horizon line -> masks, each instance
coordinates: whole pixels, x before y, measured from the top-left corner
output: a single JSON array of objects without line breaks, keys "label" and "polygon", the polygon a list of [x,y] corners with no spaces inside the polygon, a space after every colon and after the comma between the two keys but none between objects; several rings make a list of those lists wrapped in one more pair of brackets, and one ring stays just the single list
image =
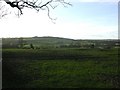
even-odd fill
[{"label": "horizon line", "polygon": [[26,36],[21,36],[23,37],[0,37],[0,39],[5,38],[38,38],[47,37],[60,38],[68,39],[79,40],[118,40],[120,38],[96,38],[98,39],[94,38],[80,38],[78,39],[65,37],[61,37],[57,36],[59,37],[55,36],[28,36],[30,37]]}]

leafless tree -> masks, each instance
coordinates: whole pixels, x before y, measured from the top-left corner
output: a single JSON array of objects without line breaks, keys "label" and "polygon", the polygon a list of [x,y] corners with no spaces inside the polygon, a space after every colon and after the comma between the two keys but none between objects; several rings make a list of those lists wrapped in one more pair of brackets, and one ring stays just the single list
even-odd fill
[{"label": "leafless tree", "polygon": [[37,10],[39,13],[39,10],[47,10],[48,14],[47,12],[49,18],[52,19],[50,16],[50,9],[54,9],[60,4],[61,4],[65,7],[69,6],[68,5],[72,6],[71,5],[70,3],[65,1],[66,0],[47,0],[41,1],[43,0],[39,1],[41,0],[10,0],[12,1],[8,0],[2,0],[4,1],[13,8],[17,8],[19,11],[21,16],[23,13],[23,9],[25,8],[29,8]]}]

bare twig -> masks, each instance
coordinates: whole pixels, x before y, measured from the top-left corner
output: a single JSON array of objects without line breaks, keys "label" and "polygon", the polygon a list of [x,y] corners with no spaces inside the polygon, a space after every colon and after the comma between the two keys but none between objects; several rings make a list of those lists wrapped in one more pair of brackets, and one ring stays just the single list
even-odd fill
[{"label": "bare twig", "polygon": [[7,15],[8,14],[7,7],[6,9],[4,4],[3,6],[1,0],[0,2],[0,18],[1,18]]},{"label": "bare twig", "polygon": [[[39,3],[38,0],[28,1],[30,0],[21,0],[17,1],[19,0],[12,1],[12,2],[8,0],[4,0],[7,4],[14,8],[16,8],[20,11],[20,15],[23,14],[22,9],[26,8],[24,7],[34,9],[38,11],[40,10],[44,10],[45,6],[47,9],[48,13],[48,17],[52,20],[54,19],[50,17],[50,6],[53,10],[54,9],[58,6],[59,3],[63,5],[65,7],[68,5],[72,6],[73,5],[68,2],[63,1],[65,0],[49,0],[45,3],[41,2],[43,1],[41,0]],[[54,6],[53,7],[52,2],[56,3],[56,6]]]}]

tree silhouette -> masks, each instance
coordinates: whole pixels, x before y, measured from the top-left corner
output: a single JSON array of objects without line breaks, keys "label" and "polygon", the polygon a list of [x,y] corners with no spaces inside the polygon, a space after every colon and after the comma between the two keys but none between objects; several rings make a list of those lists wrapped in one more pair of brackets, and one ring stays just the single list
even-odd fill
[{"label": "tree silhouette", "polygon": [[61,4],[65,7],[67,7],[67,5],[71,5],[70,6],[72,5],[70,3],[65,1],[66,0],[44,0],[44,2],[41,0],[42,1],[38,0],[13,0],[15,1],[11,0],[12,1],[8,0],[2,0],[4,1],[10,6],[13,8],[17,8],[19,11],[21,16],[23,13],[23,9],[25,8],[29,8],[37,10],[39,13],[39,10],[47,10],[48,14],[47,12],[49,18],[51,19],[53,18],[51,18],[49,12],[50,14],[50,9],[54,9],[60,4]]},{"label": "tree silhouette", "polygon": [[33,49],[34,49],[34,48],[33,44],[30,44],[30,48]]},{"label": "tree silhouette", "polygon": [[95,48],[95,44],[91,44],[91,48]]}]

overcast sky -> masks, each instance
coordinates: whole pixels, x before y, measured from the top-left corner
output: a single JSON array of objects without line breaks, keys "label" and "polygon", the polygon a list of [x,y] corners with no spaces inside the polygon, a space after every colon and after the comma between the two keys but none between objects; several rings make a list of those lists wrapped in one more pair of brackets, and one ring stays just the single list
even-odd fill
[{"label": "overcast sky", "polygon": [[[68,38],[77,39],[117,39],[118,37],[118,1],[120,0],[69,0],[73,5],[72,7],[70,6],[67,7],[69,8],[65,8],[61,5],[59,5],[56,9],[52,10],[51,9],[50,16],[53,18],[57,18],[57,20],[53,21],[50,20],[47,15],[47,12],[42,10],[38,13],[37,14],[35,10],[26,9],[22,12],[24,12],[24,15],[20,16],[19,18],[13,14],[17,11],[12,9],[12,14],[9,15],[5,17],[0,20],[0,37],[24,37],[43,36],[51,36]],[[6,7],[9,8],[9,7],[10,6]],[[55,23],[55,24],[53,23],[54,21]]]}]

